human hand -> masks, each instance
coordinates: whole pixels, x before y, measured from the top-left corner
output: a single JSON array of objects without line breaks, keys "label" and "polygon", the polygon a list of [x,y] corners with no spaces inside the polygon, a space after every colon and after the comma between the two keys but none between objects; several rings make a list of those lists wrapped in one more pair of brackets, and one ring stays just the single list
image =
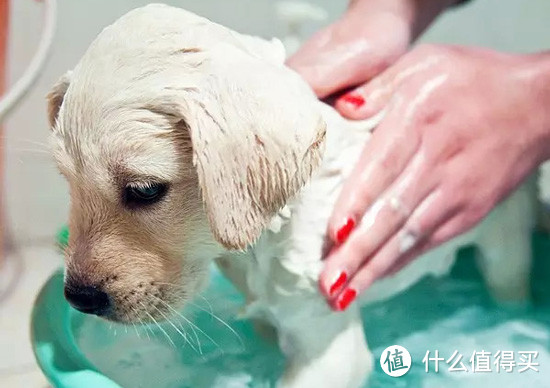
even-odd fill
[{"label": "human hand", "polygon": [[[405,53],[411,44],[436,16],[457,0],[352,0],[347,11],[340,20],[320,31],[304,44],[302,48],[288,60],[287,64],[303,76],[313,88],[319,97],[323,98],[349,87],[364,83],[376,76],[392,64]],[[357,101],[349,100],[353,106]]]},{"label": "human hand", "polygon": [[416,256],[464,232],[480,221],[498,203],[511,193],[538,164],[549,157],[550,131],[550,113],[547,108],[550,104],[549,71],[547,55],[522,56],[501,54],[485,50],[438,46],[423,46],[412,51],[377,78],[351,92],[352,97],[367,100],[364,106],[342,105],[340,111],[351,119],[365,119],[385,109],[385,116],[364,149],[359,161],[344,186],[329,222],[328,235],[336,245],[327,258],[320,280],[321,288],[335,310],[344,310],[356,296],[378,279],[400,269]]}]

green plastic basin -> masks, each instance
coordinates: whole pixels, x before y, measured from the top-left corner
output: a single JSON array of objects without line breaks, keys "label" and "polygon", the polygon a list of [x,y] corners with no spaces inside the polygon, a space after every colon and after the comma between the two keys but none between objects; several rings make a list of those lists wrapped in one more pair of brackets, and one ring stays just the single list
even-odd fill
[{"label": "green plastic basin", "polygon": [[[468,249],[462,251],[450,277],[445,279],[426,278],[407,292],[388,301],[369,306],[363,309],[365,331],[375,358],[375,370],[369,382],[369,387],[464,387],[470,388],[511,387],[550,387],[550,264],[547,258],[550,251],[550,239],[537,234],[533,240],[535,263],[533,274],[533,302],[525,306],[499,306],[491,301],[474,264],[473,251]],[[50,278],[43,287],[36,301],[32,315],[32,342],[37,361],[52,385],[57,388],[134,388],[271,387],[283,369],[284,360],[277,347],[256,335],[249,321],[237,319],[243,299],[227,280],[213,268],[210,288],[170,324],[141,326],[124,326],[112,324],[95,317],[81,314],[70,308],[63,298],[63,276],[61,270]],[[442,363],[439,373],[425,371],[422,360],[428,350],[448,358],[456,350],[464,356],[463,361],[468,368],[471,352],[485,350],[493,355],[498,351],[526,351],[538,351],[539,372],[485,373],[448,372],[448,364]],[[383,349],[394,344],[404,346],[411,354],[413,362],[411,370],[403,377],[393,378],[383,374],[378,361]],[[64,231],[59,238],[67,240]]]}]

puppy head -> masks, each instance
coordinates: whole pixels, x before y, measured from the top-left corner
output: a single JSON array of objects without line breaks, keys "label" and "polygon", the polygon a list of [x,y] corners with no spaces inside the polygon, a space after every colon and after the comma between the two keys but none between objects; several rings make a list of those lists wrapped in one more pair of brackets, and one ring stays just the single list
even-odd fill
[{"label": "puppy head", "polygon": [[[144,40],[134,28],[135,42],[123,40],[115,25],[101,34],[72,73],[65,76],[55,85],[48,98],[54,154],[60,169],[69,182],[71,199],[69,227],[71,232],[66,258],[66,298],[79,310],[123,322],[166,318],[178,306],[198,292],[206,279],[209,260],[227,249],[244,249],[256,239],[275,212],[301,188],[319,162],[325,133],[325,125],[316,108],[316,100],[311,91],[299,77],[283,65],[284,55],[278,45],[234,33],[201,18],[191,18],[170,32],[178,35],[178,47],[165,42],[167,23],[156,17],[159,33]],[[214,33],[204,25],[214,25]],[[194,28],[191,38],[187,31]]]}]

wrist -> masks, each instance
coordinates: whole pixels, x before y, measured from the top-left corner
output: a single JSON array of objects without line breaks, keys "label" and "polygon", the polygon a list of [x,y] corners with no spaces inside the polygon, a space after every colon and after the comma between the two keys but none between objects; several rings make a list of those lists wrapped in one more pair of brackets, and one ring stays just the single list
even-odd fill
[{"label": "wrist", "polygon": [[459,2],[456,0],[405,0],[411,9],[411,20],[412,34],[415,39],[422,34],[429,25],[442,13],[447,9]]},{"label": "wrist", "polygon": [[526,127],[533,130],[536,153],[539,163],[550,159],[550,51],[522,56],[521,64],[517,67],[516,75],[520,81],[522,86],[528,91],[530,108],[529,111],[529,118],[530,122],[526,123]]},{"label": "wrist", "polygon": [[414,42],[419,35],[442,13],[448,8],[460,2],[460,0],[351,0],[349,6],[348,13],[359,14],[365,15],[373,12],[390,14],[408,27],[410,39],[410,43]]}]

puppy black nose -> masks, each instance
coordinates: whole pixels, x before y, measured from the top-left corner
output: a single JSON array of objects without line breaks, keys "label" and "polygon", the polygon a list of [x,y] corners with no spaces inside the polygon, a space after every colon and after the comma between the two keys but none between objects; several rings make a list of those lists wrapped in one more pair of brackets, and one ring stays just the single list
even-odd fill
[{"label": "puppy black nose", "polygon": [[72,307],[84,313],[93,314],[100,316],[104,315],[109,311],[111,304],[108,294],[94,286],[83,286],[65,285],[64,292],[65,297]]}]

